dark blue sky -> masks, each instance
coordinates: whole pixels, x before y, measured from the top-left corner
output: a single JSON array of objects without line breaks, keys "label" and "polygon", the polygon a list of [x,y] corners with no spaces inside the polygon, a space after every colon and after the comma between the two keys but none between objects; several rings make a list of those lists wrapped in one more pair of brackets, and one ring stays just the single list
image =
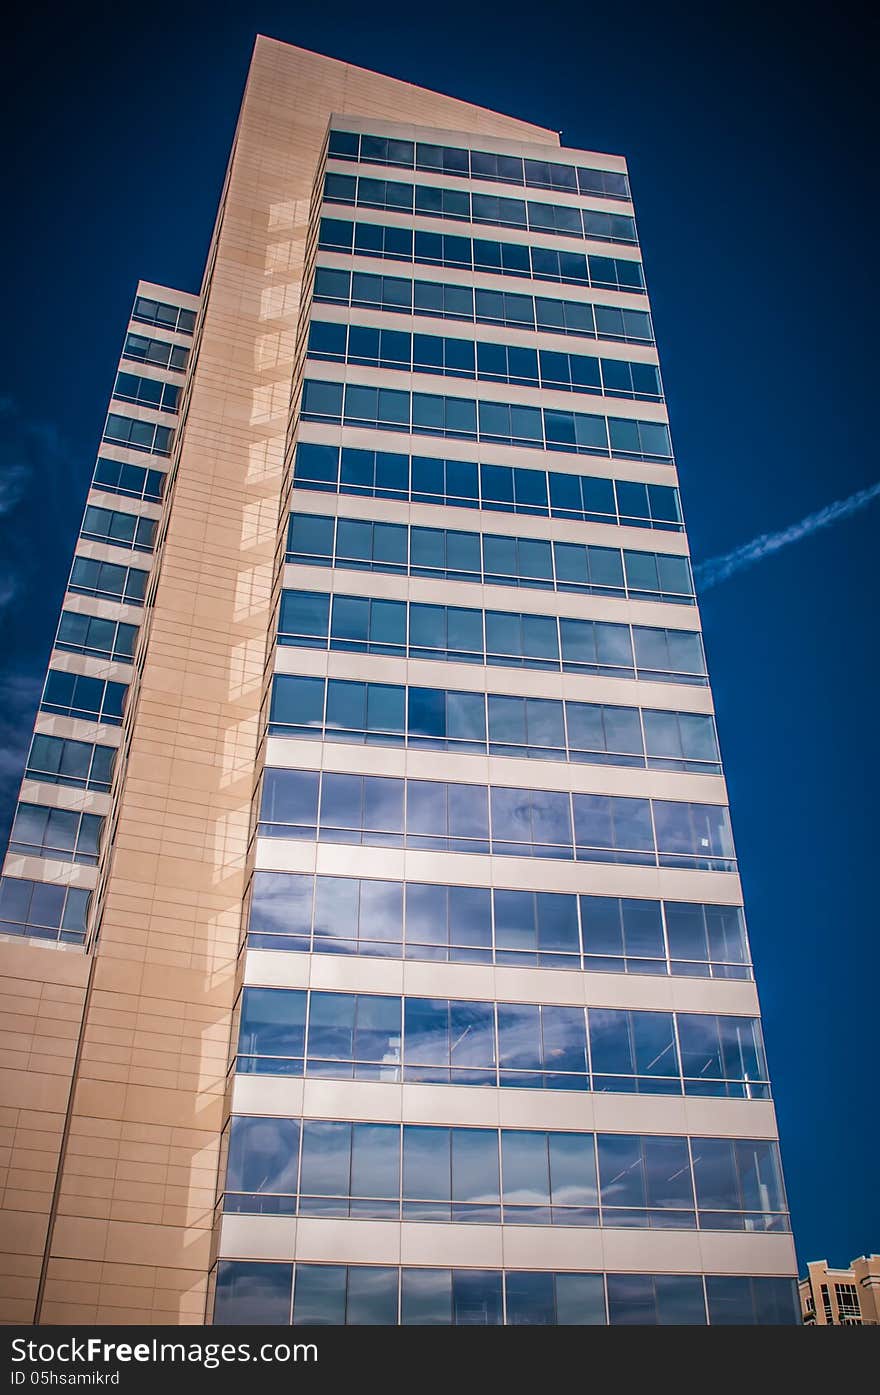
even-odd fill
[{"label": "dark blue sky", "polygon": [[[869,363],[875,372],[876,283],[867,247],[874,236],[874,131],[867,43],[853,11],[774,6],[593,5],[577,0],[526,7],[447,3],[417,28],[418,7],[337,0],[327,6],[187,0],[178,5],[37,7],[17,23],[4,91],[6,324],[0,397],[0,762],[2,830],[8,823],[130,300],[138,277],[197,291],[254,35],[258,31],[559,129],[569,145],[623,153],[629,160],[693,554],[704,560],[869,485],[880,476],[869,415]],[[706,593],[703,615],[800,1259],[843,1261],[880,1246],[876,1160],[880,1152],[876,1081],[878,933],[869,789],[877,787],[874,557],[880,505],[787,549]]]}]

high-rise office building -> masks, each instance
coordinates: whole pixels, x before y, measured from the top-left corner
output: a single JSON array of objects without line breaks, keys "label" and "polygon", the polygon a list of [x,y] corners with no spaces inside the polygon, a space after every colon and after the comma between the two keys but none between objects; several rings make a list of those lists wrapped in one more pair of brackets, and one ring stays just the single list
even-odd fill
[{"label": "high-rise office building", "polygon": [[10,1149],[1,1223],[8,1322],[796,1323],[795,1264],[736,863],[654,337],[624,159],[561,147],[554,132],[261,37],[256,46],[200,296],[141,283],[131,315],[3,869],[0,955],[10,997],[3,1119]]}]

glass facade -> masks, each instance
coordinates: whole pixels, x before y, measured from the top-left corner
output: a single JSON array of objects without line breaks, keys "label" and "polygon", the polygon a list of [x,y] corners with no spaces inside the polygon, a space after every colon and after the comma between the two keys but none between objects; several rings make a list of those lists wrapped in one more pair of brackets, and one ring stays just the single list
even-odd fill
[{"label": "glass facade", "polygon": [[[693,1273],[560,1268],[552,1237],[564,1229],[616,1236],[625,1231],[704,1233],[707,1246],[734,1230],[756,1247],[778,1245],[790,1230],[777,1145],[768,1117],[769,1085],[684,524],[625,172],[581,153],[498,152],[372,125],[333,129],[315,187],[288,455],[290,490],[279,549],[281,583],[263,712],[266,747],[252,812],[254,864],[241,928],[245,967],[231,1052],[233,1105],[224,1140],[215,1320],[337,1324],[761,1324],[796,1320],[790,1270],[723,1273],[695,1259]],[[419,1264],[366,1263],[379,1223],[405,1236],[432,1225],[453,1236],[529,1228],[533,1269],[500,1268],[462,1239],[462,1264],[437,1268],[428,1241]],[[287,1264],[264,1229],[294,1221],[317,1225],[347,1263],[323,1263],[292,1234]],[[571,1110],[592,1097],[613,1111],[614,1128],[585,1129]],[[661,1126],[678,1098],[702,1127]],[[523,1099],[513,1128],[495,1123],[514,1098]],[[657,996],[673,980],[686,998]],[[296,1086],[301,1113],[282,1107]]]}]

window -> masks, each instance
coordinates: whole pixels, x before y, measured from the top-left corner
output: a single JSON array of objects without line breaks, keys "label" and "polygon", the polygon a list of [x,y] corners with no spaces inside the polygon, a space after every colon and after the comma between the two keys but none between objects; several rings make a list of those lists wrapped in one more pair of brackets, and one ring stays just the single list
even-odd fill
[{"label": "window", "polygon": [[[320,222],[318,250],[351,253],[419,264],[465,269],[587,287],[643,294],[645,289],[641,263],[637,260],[625,259],[435,232],[349,221],[324,217]],[[610,326],[606,337],[627,338],[629,331],[644,323],[644,319],[629,319],[630,312],[602,311],[602,324]]]},{"label": "window", "polygon": [[0,878],[0,933],[80,945],[85,941],[88,907],[91,893],[86,889],[7,876]]},{"label": "window", "polygon": [[155,502],[161,501],[166,477],[164,472],[101,457],[97,462],[93,478],[93,487],[100,490]]},{"label": "window", "polygon": [[467,177],[568,193],[623,199],[630,198],[627,177],[623,172],[577,167],[502,154],[420,143],[415,148],[412,142],[366,134],[330,131],[327,155],[332,159],[415,168],[455,177]]},{"label": "window", "polygon": [[[566,793],[537,789],[520,789],[329,773],[319,778],[317,772],[270,769],[265,772],[259,831],[262,836],[315,839],[364,845],[404,847],[655,866],[681,866],[714,871],[736,870],[726,807],[627,797]],[[286,697],[282,695],[273,710],[272,721],[283,724]],[[314,822],[314,807],[320,782],[320,832]],[[376,699],[385,711],[391,697],[381,692]],[[303,701],[312,702],[315,689],[306,689]],[[354,694],[356,702],[370,701],[368,693]]]},{"label": "window", "polygon": [[461,148],[441,146],[419,143],[416,149],[416,168],[446,174],[467,176],[469,169],[469,151]]},{"label": "window", "polygon": [[33,736],[25,772],[26,777],[73,788],[87,789],[105,792],[109,792],[116,748],[72,739],[46,735],[38,732]]},{"label": "window", "polygon": [[[236,1069],[245,1073],[385,1081],[669,1095],[696,1094],[721,1098],[770,1098],[758,1021],[750,1018],[728,1018],[712,1015],[414,997],[249,986],[243,989]],[[722,1041],[721,1061],[702,1060],[695,1077],[695,1042]],[[740,1175],[745,1178],[739,1194],[726,1193],[741,1210],[754,1161],[745,1154]],[[772,1175],[772,1161],[764,1159],[762,1177]]]},{"label": "window", "polygon": [[50,858],[92,865],[96,865],[103,819],[95,815],[23,802],[17,804],[8,851],[29,856]]},{"label": "window", "polygon": [[688,1142],[685,1138],[599,1134],[596,1140],[598,1159],[603,1224],[628,1228],[695,1229],[696,1221]]},{"label": "window", "polygon": [[[324,203],[365,208],[408,212],[430,217],[521,229],[588,240],[637,244],[634,219],[628,215],[500,195],[374,178],[366,175],[346,175],[327,170],[324,180]],[[430,160],[441,160],[440,172],[467,174],[468,152],[420,145],[416,150],[437,151],[436,156],[416,157],[416,169],[438,169]],[[451,159],[462,162],[462,169],[447,171],[444,164]],[[574,170],[568,168],[569,192],[574,192]],[[559,184],[542,182],[532,186],[540,188],[559,188]]]},{"label": "window", "polygon": [[40,711],[120,726],[127,692],[125,684],[57,670],[49,668],[40,705]]},{"label": "window", "polygon": [[81,537],[139,551],[149,552],[153,550],[156,523],[153,519],[88,504],[81,528]]},{"label": "window", "polygon": [[[618,1228],[695,1229],[694,1173],[705,1143],[762,1151],[778,1170],[778,1148],[773,1143],[526,1129],[293,1119],[234,1115],[229,1124],[223,1210],[234,1213],[382,1219],[473,1224],[512,1224]],[[719,1202],[734,1216],[743,1203],[734,1177],[717,1181]],[[755,1218],[766,1229],[788,1229],[783,1201],[776,1216],[770,1210],[779,1192]],[[739,1223],[719,1227],[712,1216],[701,1213],[701,1228],[760,1228]],[[441,1024],[448,1021],[448,1004]]]},{"label": "window", "polygon": [[659,967],[666,959],[666,949],[663,932],[662,902],[647,900],[586,895],[580,897],[580,903],[586,968],[601,971],[654,973],[666,970]]},{"label": "window", "polygon": [[108,442],[157,455],[170,456],[173,436],[172,428],[134,419],[111,413],[107,417],[102,438]]},{"label": "window", "polygon": [[307,378],[303,388],[301,420],[360,426],[530,447],[592,455],[613,456],[665,463],[671,462],[672,452],[667,425],[660,423],[607,419],[601,415],[436,395],[348,384],[338,384]]},{"label": "window", "polygon": [[184,371],[187,366],[189,352],[187,348],[161,339],[155,339],[129,332],[126,337],[122,355],[124,359],[152,364],[158,367],[167,368],[177,371]]},{"label": "window", "polygon": [[637,237],[634,220],[631,216],[607,212],[584,209],[582,212],[584,236],[589,240],[628,243],[637,244]]},{"label": "window", "polygon": [[751,1232],[787,1231],[788,1224],[778,1147],[774,1142],[759,1140],[698,1138],[692,1140],[694,1177],[701,1227],[716,1230],[743,1230]]},{"label": "window", "polygon": [[651,681],[705,682],[706,664],[700,632],[633,626],[633,639],[636,663],[641,677]]},{"label": "window", "polygon": [[[497,694],[317,678],[280,673],[273,678],[269,735],[314,737],[441,750],[716,774],[721,770],[712,716]],[[355,636],[341,647],[364,649],[365,622],[389,638],[403,635],[403,602],[363,603],[342,608],[337,625]],[[432,635],[433,607],[416,607],[417,627],[423,612],[426,635]],[[719,855],[733,856],[722,831],[715,829],[713,847],[717,844]],[[686,850],[697,840],[694,833],[680,849],[667,832],[670,857]],[[453,630],[462,641],[467,636],[453,611]],[[663,804],[664,830],[677,814],[677,804],[670,815]],[[305,604],[305,616],[292,622],[301,625],[315,624]],[[710,811],[699,818],[714,824],[715,815]],[[379,642],[379,653],[394,648]]]},{"label": "window", "polygon": [[639,1093],[680,1094],[681,1090],[679,1083],[680,1067],[672,1014],[667,1012],[644,1012],[619,1009],[591,1008],[589,1012],[590,1042],[594,1090],[601,1091]]},{"label": "window", "polygon": [[678,1014],[678,1030],[683,1072],[686,1078],[686,1093],[698,1095],[727,1096],[737,1098],[766,1098],[767,1070],[759,1024],[751,1019],[719,1016],[710,1018],[699,1014]]},{"label": "window", "polygon": [[95,657],[127,663],[132,663],[138,630],[136,626],[75,612],[64,610],[61,615],[55,642],[56,649],[87,654]]},{"label": "window", "polygon": [[795,1288],[791,1280],[759,1277],[631,1274],[412,1267],[222,1260],[217,1263],[214,1324],[319,1325],[506,1325],[707,1324],[707,1302],[710,1323],[722,1325],[733,1323],[800,1325]]},{"label": "window", "polygon": [[419,392],[409,393],[390,388],[371,388],[350,384],[344,385],[307,377],[304,381],[300,420],[373,427],[387,431],[404,431],[513,445],[547,447],[548,451],[571,451],[585,455],[620,455],[628,458],[666,463],[673,458],[667,425],[650,421],[625,421],[621,423],[590,413],[572,412],[494,402],[476,402],[469,398],[451,398]]},{"label": "window", "polygon": [[734,856],[733,844],[728,812],[723,806],[688,804],[679,801],[655,801],[653,803],[653,814],[660,865],[694,867],[706,870],[729,870]]},{"label": "window", "polygon": [[159,326],[177,332],[191,335],[195,326],[195,312],[173,305],[146,297],[137,296],[131,318],[137,322]]},{"label": "window", "polygon": [[67,589],[73,592],[101,597],[127,604],[142,605],[146,592],[146,585],[149,572],[80,556],[75,556]]},{"label": "window", "polygon": [[[365,162],[398,165],[412,168],[414,152],[413,142],[367,135],[360,136],[360,158]],[[331,133],[329,154],[335,154],[334,141],[340,139],[340,133]],[[342,139],[346,138],[343,134]]]},{"label": "window", "polygon": [[[311,359],[457,377],[563,391],[662,402],[662,392],[657,368],[650,364],[499,344],[493,341],[476,341],[355,325],[312,319],[309,330],[308,354]],[[629,494],[645,496],[634,511],[639,517],[650,517],[647,501],[647,486],[633,486]]]},{"label": "window", "polygon": [[[290,518],[286,558],[288,562],[449,579],[644,600],[658,600],[687,605],[695,604],[689,560],[683,556],[625,551],[607,547],[536,540],[448,529],[417,527],[295,513]],[[602,631],[606,647],[612,643],[610,634]]]},{"label": "window", "polygon": [[797,1290],[791,1280],[777,1278],[709,1275],[706,1279],[706,1286],[709,1320],[712,1325],[793,1325],[801,1322],[797,1302]]},{"label": "window", "polygon": [[339,1266],[297,1263],[292,1321],[294,1325],[393,1325],[397,1323],[398,1299],[398,1275],[396,1269],[377,1266]]},{"label": "window", "polygon": [[293,1273],[293,1265],[265,1262],[224,1260],[218,1264],[215,1290],[214,1323],[223,1325],[228,1323],[288,1326],[290,1322]]},{"label": "window", "polygon": [[836,1282],[834,1286],[839,1318],[842,1325],[861,1325],[861,1313],[856,1285],[852,1283],[840,1283]]},{"label": "window", "polygon": [[684,1275],[669,1275],[609,1274],[607,1278],[609,1321],[610,1325],[705,1325],[707,1320],[702,1279],[698,1276]]},{"label": "window", "polygon": [[[381,956],[621,972],[747,978],[751,975],[740,907],[611,897],[426,884],[260,871],[252,877],[247,942],[256,948]],[[732,933],[701,947],[697,961],[675,960],[681,949],[674,927],[682,912],[700,926],[722,921]]]},{"label": "window", "polygon": [[[296,448],[293,484],[298,488],[368,497],[393,498],[495,511],[673,531],[683,531],[678,490],[675,486],[643,485],[601,477],[486,464],[348,447],[340,448],[300,441]],[[682,653],[684,670],[694,659]]]},{"label": "window", "polygon": [[171,384],[159,379],[145,378],[125,372],[117,372],[113,393],[114,398],[147,406],[158,411],[177,412],[180,392],[179,386]]},{"label": "window", "polygon": [[738,907],[719,905],[702,905],[680,902],[667,902],[666,907],[666,926],[673,973],[705,975],[708,962],[727,966],[725,973],[716,972],[716,976],[739,977],[738,968],[749,961],[742,910]]}]

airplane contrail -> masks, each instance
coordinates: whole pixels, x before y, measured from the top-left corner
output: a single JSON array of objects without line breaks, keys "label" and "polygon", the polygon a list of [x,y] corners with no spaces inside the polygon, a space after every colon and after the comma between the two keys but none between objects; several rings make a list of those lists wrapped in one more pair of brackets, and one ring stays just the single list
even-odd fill
[{"label": "airplane contrail", "polygon": [[841,500],[837,500],[780,531],[762,534],[728,553],[716,556],[694,566],[695,578],[700,591],[704,591],[726,580],[735,573],[788,546],[861,510],[880,496],[880,481]]}]

